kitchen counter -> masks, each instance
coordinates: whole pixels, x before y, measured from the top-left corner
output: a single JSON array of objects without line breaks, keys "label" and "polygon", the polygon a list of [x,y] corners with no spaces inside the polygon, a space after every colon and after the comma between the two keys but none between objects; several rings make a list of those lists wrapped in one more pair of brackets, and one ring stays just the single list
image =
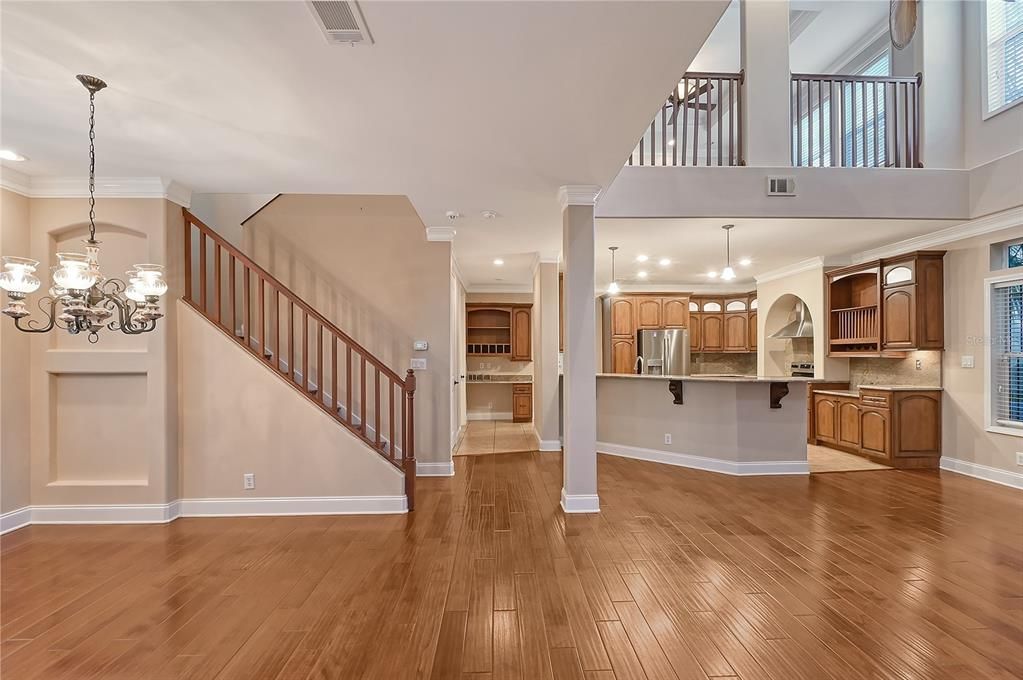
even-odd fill
[{"label": "kitchen counter", "polygon": [[766,383],[789,382],[800,382],[804,383],[813,382],[813,378],[786,376],[755,376],[733,375],[660,375],[638,374],[598,373],[597,378],[635,379],[642,380],[678,380],[686,382],[714,382],[737,383]]},{"label": "kitchen counter", "polygon": [[532,383],[534,377],[530,374],[513,374],[491,373],[467,373],[465,380],[466,384],[481,383]]},{"label": "kitchen counter", "polygon": [[885,391],[942,391],[942,387],[926,386],[894,385],[860,385],[857,389],[841,390],[828,389],[822,390],[814,390],[814,394],[823,394],[828,395],[855,398],[859,398],[862,389]]}]

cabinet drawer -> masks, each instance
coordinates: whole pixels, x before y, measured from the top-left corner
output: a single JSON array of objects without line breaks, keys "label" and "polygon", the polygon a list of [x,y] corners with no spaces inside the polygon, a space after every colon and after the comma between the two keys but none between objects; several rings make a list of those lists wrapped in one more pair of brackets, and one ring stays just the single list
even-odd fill
[{"label": "cabinet drawer", "polygon": [[861,389],[860,394],[860,403],[864,406],[875,408],[890,408],[890,392],[885,391]]},{"label": "cabinet drawer", "polygon": [[513,394],[531,394],[532,390],[532,385],[528,383],[514,383],[513,386]]}]

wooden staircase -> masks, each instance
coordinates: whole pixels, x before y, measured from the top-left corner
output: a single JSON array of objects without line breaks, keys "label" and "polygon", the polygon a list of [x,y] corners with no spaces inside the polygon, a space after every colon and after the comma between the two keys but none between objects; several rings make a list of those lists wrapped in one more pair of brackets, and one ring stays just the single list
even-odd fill
[{"label": "wooden staircase", "polygon": [[184,208],[185,289],[183,300],[231,338],[391,464],[404,472],[408,510],[414,509],[414,485],[416,473],[414,411],[416,376],[410,368],[404,379],[296,295],[291,290]]}]

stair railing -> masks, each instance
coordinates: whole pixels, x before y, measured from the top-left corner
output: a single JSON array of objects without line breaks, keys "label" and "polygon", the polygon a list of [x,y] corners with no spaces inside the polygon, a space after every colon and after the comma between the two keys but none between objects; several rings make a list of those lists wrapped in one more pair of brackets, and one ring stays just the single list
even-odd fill
[{"label": "stair railing", "polygon": [[184,208],[185,302],[274,371],[307,398],[405,474],[405,489],[409,511],[413,509],[416,470],[414,417],[415,373],[410,369],[402,378],[255,262]]}]

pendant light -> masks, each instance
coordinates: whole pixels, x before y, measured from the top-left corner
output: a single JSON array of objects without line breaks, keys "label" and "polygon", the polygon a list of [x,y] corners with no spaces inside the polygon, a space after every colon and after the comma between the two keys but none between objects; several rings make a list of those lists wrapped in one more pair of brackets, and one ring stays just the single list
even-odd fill
[{"label": "pendant light", "polygon": [[730,281],[736,278],[735,272],[730,263],[730,231],[734,228],[734,224],[722,225],[722,229],[725,230],[726,236],[726,265],[721,272],[720,276],[722,280]]},{"label": "pendant light", "polygon": [[9,256],[1,258],[0,286],[7,294],[8,306],[2,310],[3,315],[13,318],[16,329],[30,333],[45,333],[59,327],[72,334],[87,333],[90,343],[98,342],[98,331],[106,328],[130,335],[137,335],[155,330],[158,319],[163,316],[158,303],[169,287],[163,277],[163,266],[154,264],[137,264],[127,272],[127,283],[121,279],[104,277],[99,268],[100,243],[96,238],[95,211],[95,94],[107,86],[103,80],[90,75],[78,75],[77,79],[89,92],[90,109],[89,124],[89,238],[84,241],[85,253],[65,252],[57,253],[58,265],[53,268],[52,285],[47,296],[41,299],[38,305],[46,319],[45,325],[33,320],[21,321],[32,314],[25,304],[26,297],[40,288],[41,282],[34,274],[40,263],[33,259]]},{"label": "pendant light", "polygon": [[607,293],[611,295],[615,295],[619,293],[620,289],[615,276],[615,253],[619,247],[615,246],[612,246],[608,248],[611,253],[612,264],[612,272],[611,281],[607,289]]}]

